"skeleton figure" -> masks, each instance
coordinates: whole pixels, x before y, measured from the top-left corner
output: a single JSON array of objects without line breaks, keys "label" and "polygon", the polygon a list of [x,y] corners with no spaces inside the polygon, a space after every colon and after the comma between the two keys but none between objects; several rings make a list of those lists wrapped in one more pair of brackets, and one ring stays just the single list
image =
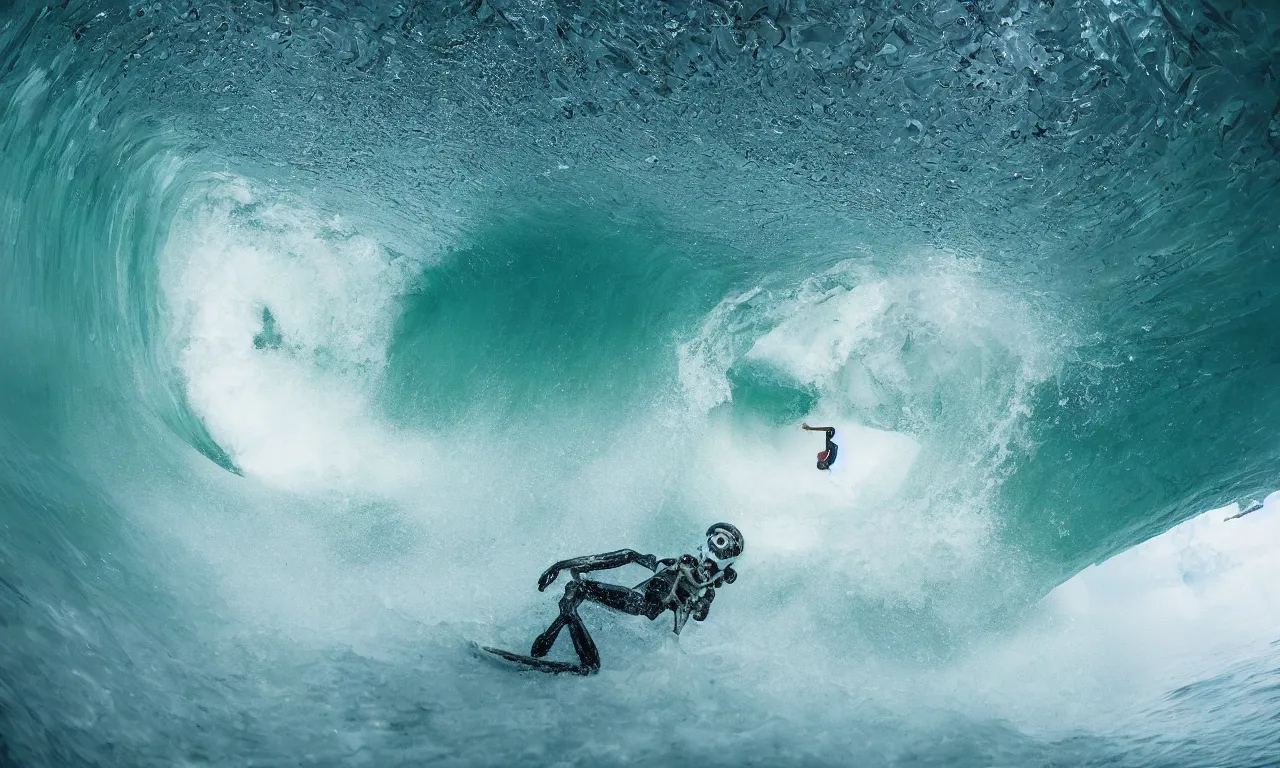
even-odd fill
[{"label": "skeleton figure", "polygon": [[[584,669],[589,672],[599,671],[600,663],[599,653],[576,609],[586,599],[628,614],[647,617],[652,621],[669,609],[674,615],[673,631],[678,635],[689,618],[699,621],[706,620],[717,587],[735,582],[737,575],[731,563],[743,552],[744,540],[737,528],[727,523],[717,523],[706,530],[706,547],[700,547],[699,556],[689,555],[659,560],[653,555],[644,555],[628,549],[556,562],[542,574],[537,584],[541,592],[557,578],[560,571],[568,568],[572,577],[559,604],[560,614],[532,644],[531,655],[536,658],[544,657],[551,649],[560,631],[567,625],[576,652]],[[653,571],[655,575],[633,588],[581,578],[580,573],[616,568],[635,562]]]}]

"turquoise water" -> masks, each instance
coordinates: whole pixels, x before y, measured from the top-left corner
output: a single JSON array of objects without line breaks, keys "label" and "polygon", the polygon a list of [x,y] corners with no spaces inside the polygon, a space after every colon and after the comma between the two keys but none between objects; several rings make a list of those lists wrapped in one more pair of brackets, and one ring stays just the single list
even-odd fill
[{"label": "turquoise water", "polygon": [[[1280,762],[1280,607],[1262,590],[1274,528],[1174,528],[1200,512],[1262,497],[1276,486],[1280,121],[1280,14],[1245,2],[710,3],[356,2],[71,2],[52,6],[0,3],[0,766],[681,764],[840,765],[1270,765]],[[626,547],[674,555],[723,518],[747,536],[741,578],[678,643],[664,626],[587,610],[605,668],[585,681],[514,674],[471,656],[471,639],[522,650],[553,616],[555,599],[534,589],[539,572],[560,557]],[[819,476],[802,422],[838,425],[840,472]]]}]

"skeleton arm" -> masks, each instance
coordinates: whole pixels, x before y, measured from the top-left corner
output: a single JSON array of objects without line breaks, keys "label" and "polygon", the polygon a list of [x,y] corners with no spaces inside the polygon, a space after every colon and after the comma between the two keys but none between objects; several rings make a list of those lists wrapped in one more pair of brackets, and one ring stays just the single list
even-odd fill
[{"label": "skeleton arm", "polygon": [[560,561],[554,564],[541,575],[538,581],[538,587],[541,592],[554,581],[561,570],[569,569],[574,576],[584,572],[617,568],[632,563],[637,563],[653,571],[657,571],[658,561],[654,555],[643,555],[631,549],[626,549],[601,554],[578,557]]}]

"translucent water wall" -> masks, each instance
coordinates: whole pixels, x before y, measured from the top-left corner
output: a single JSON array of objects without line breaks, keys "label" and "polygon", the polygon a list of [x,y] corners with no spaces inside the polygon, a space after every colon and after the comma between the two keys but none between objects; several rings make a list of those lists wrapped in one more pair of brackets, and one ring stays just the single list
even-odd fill
[{"label": "translucent water wall", "polygon": [[[0,766],[681,764],[846,765],[1264,765],[1274,762],[1277,610],[1266,589],[1276,504],[1227,521],[1276,486],[1277,170],[1277,14],[1246,2],[651,3],[178,1],[71,3],[0,8]],[[474,655],[472,641],[523,651],[554,616],[560,583],[539,594],[536,577],[560,558],[627,547],[666,556],[693,551],[716,519],[740,525],[748,548],[708,618],[675,638],[668,625],[584,607],[605,667],[590,679],[523,673]],[[813,467],[822,441],[799,424],[835,425],[841,456],[829,474]],[[648,573],[632,566],[599,578],[635,585]]]}]

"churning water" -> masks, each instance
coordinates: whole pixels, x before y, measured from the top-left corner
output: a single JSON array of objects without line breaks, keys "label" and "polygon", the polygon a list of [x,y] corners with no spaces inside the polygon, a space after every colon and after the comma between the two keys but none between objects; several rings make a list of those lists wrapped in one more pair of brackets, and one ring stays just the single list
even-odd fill
[{"label": "churning water", "polygon": [[[1280,765],[1280,496],[1243,518],[1224,519],[1277,486],[1280,434],[1280,8],[1250,0],[635,0],[151,0],[0,1],[0,766],[588,765],[1247,766]],[[677,640],[667,625],[586,608],[605,666],[590,679],[519,673],[473,657],[470,640],[523,650],[555,613],[555,599],[534,589],[539,572],[564,557],[629,547],[666,556],[691,550],[714,520],[735,522],[748,539],[738,581]],[[805,421],[838,426],[839,472],[817,473]]]}]

